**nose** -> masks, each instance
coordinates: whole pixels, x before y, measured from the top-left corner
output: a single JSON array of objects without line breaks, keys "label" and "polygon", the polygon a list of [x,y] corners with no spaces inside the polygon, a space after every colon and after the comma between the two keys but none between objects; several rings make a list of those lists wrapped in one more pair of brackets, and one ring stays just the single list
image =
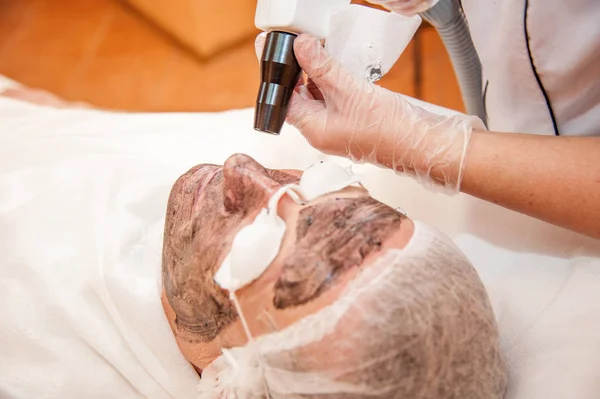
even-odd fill
[{"label": "nose", "polygon": [[266,169],[259,163],[251,157],[247,155],[238,153],[230,156],[225,162],[223,166],[224,170],[244,168],[252,171],[266,174]]},{"label": "nose", "polygon": [[241,211],[245,213],[254,209],[258,209],[266,204],[271,196],[281,185],[269,175],[268,171],[260,164],[248,155],[240,154],[234,154],[227,159],[223,167],[225,207],[230,211]]}]

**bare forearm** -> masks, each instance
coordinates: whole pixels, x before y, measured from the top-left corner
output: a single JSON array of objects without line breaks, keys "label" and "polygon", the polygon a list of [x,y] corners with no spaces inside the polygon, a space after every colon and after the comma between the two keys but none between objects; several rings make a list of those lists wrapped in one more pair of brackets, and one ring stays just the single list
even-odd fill
[{"label": "bare forearm", "polygon": [[600,137],[562,137],[486,132],[474,132],[468,150],[461,191],[496,204],[587,235],[600,238]]}]

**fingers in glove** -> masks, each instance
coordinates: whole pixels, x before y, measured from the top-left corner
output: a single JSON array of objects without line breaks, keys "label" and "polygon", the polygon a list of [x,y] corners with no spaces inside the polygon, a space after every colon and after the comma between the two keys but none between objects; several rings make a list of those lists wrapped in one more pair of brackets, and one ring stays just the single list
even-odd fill
[{"label": "fingers in glove", "polygon": [[258,61],[260,62],[262,55],[262,54],[266,40],[267,33],[266,32],[262,32],[256,37],[255,42],[255,50]]},{"label": "fingers in glove", "polygon": [[314,85],[323,94],[321,97],[331,94],[333,98],[343,97],[349,94],[348,82],[353,78],[348,72],[342,69],[338,62],[328,55],[319,40],[315,37],[306,34],[302,34],[294,41],[294,48],[297,59],[300,65]]},{"label": "fingers in glove", "polygon": [[324,97],[322,93],[317,86],[311,79],[307,79],[306,86],[307,90],[311,93],[312,97],[313,98],[320,101],[324,101]]},{"label": "fingers in glove", "polygon": [[309,140],[310,144],[318,148],[323,144],[318,141],[319,137],[313,136],[312,132],[321,132],[324,128],[326,114],[326,110],[324,102],[313,99],[305,86],[301,86],[292,98],[287,117],[287,122],[291,124],[301,131],[304,136]]}]

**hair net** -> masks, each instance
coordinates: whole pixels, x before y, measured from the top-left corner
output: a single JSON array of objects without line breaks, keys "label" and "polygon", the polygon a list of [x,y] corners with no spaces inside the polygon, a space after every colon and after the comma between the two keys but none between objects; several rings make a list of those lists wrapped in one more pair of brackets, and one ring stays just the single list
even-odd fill
[{"label": "hair net", "polygon": [[475,398],[502,398],[506,383],[504,363],[500,355],[497,330],[487,295],[475,271],[465,257],[446,236],[423,224],[415,223],[415,231],[406,249],[387,251],[372,265],[363,269],[348,285],[334,303],[282,330],[250,339],[246,346],[227,349],[203,371],[199,389],[199,399],[310,398]]}]

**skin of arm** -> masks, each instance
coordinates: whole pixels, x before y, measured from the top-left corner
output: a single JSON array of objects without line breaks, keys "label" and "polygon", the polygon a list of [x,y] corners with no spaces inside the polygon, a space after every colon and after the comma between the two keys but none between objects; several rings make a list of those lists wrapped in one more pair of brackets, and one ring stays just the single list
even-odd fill
[{"label": "skin of arm", "polygon": [[469,146],[464,168],[461,191],[479,198],[556,225],[596,238],[600,238],[600,137],[561,137],[474,131]]}]

